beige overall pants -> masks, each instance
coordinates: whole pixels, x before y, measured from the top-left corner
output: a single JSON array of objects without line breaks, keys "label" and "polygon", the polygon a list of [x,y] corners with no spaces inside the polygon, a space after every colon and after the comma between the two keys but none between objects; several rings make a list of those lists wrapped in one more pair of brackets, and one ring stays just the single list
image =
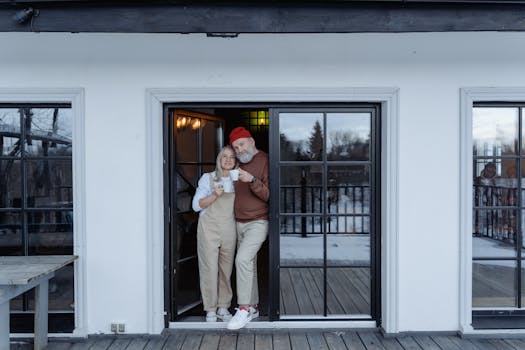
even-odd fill
[{"label": "beige overall pants", "polygon": [[208,207],[203,215],[199,219],[197,233],[197,247],[200,278],[200,286],[203,302],[203,307],[205,311],[215,311],[220,307],[228,308],[231,304],[232,294],[232,289],[230,280],[232,272],[234,261],[236,242],[236,230],[233,205],[235,193],[224,193]]}]

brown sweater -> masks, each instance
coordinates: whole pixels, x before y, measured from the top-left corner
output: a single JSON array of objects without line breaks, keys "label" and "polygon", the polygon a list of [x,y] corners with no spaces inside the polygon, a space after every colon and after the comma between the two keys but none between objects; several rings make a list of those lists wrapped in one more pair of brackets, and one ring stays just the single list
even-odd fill
[{"label": "brown sweater", "polygon": [[263,219],[268,220],[269,181],[268,178],[268,155],[262,151],[258,151],[250,163],[243,164],[239,167],[248,172],[257,178],[256,182],[252,184],[240,181],[235,181],[235,198],[234,207],[236,220],[240,222],[246,222]]}]

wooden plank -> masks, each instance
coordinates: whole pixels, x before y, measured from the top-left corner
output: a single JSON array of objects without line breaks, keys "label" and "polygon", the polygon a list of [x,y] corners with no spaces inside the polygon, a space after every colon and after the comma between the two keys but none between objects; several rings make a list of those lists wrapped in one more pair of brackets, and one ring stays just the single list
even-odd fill
[{"label": "wooden plank", "polygon": [[362,341],[357,332],[343,332],[342,337],[348,348],[354,350],[366,350],[366,348]]},{"label": "wooden plank", "polygon": [[114,341],[108,348],[108,350],[123,350],[127,348],[131,341],[131,339],[129,338],[121,338],[117,337]]},{"label": "wooden plank", "polygon": [[306,291],[309,297],[311,302],[314,309],[314,313],[317,315],[324,315],[324,305],[323,292],[322,288],[321,291],[315,281],[310,268],[307,268],[302,276],[304,282],[306,286]]},{"label": "wooden plank", "polygon": [[236,349],[239,350],[253,350],[255,346],[255,338],[253,333],[242,333],[238,335],[237,341],[237,345]]},{"label": "wooden plank", "polygon": [[397,338],[391,337],[385,337],[381,334],[376,335],[385,349],[394,350],[405,350],[404,348],[398,340]]},{"label": "wooden plank", "polygon": [[451,341],[453,342],[457,345],[463,350],[479,350],[474,344],[467,339],[462,338],[458,336],[453,336],[455,337],[451,337]]},{"label": "wooden plank", "polygon": [[418,335],[413,337],[414,339],[423,349],[428,350],[441,350],[441,348],[429,337],[431,336],[422,336]]},{"label": "wooden plank", "polygon": [[491,339],[489,342],[494,345],[495,349],[502,350],[515,350],[515,347],[506,342],[502,339]]},{"label": "wooden plank", "polygon": [[323,333],[323,338],[324,337],[328,347],[331,350],[346,350],[347,348],[344,341],[343,340],[339,335],[334,332],[325,332],[327,333]]},{"label": "wooden plank", "polygon": [[289,336],[287,333],[275,333],[273,336],[273,349],[276,350],[291,350],[291,348]]},{"label": "wooden plank", "polygon": [[[522,4],[473,3],[468,5],[448,3],[391,2],[385,5],[381,2],[347,3],[326,1],[298,4],[282,4],[278,2],[234,4],[223,6],[219,4],[164,4],[156,2],[131,4],[105,3],[72,6],[71,2],[59,3],[43,8],[32,30],[44,32],[102,32],[183,33],[344,33],[367,32],[412,32],[491,31],[525,31],[525,24],[522,20],[524,11]],[[13,20],[0,21],[0,31],[29,31],[29,25],[21,25]],[[0,18],[11,18],[14,12],[11,4],[5,4],[0,10]]]},{"label": "wooden plank", "polygon": [[443,349],[458,350],[462,350],[453,342],[452,342],[449,336],[431,336],[432,339]]},{"label": "wooden plank", "polygon": [[491,343],[489,339],[469,339],[478,349],[483,350],[497,350],[497,348]]},{"label": "wooden plank", "polygon": [[203,337],[202,333],[191,333],[187,334],[181,347],[181,350],[194,350],[199,348]]},{"label": "wooden plank", "polygon": [[173,333],[169,334],[168,338],[164,344],[162,349],[169,350],[180,350],[184,341],[186,334],[182,333]]},{"label": "wooden plank", "polygon": [[402,345],[405,350],[418,350],[423,349],[412,337],[408,336],[402,336],[397,338],[396,338],[401,345]]},{"label": "wooden plank", "polygon": [[271,350],[273,347],[273,343],[272,334],[260,333],[256,333],[255,336],[255,350]]},{"label": "wooden plank", "polygon": [[0,285],[21,285],[28,284],[32,281],[56,271],[77,259],[77,256],[71,256],[66,255],[62,256],[0,256]]},{"label": "wooden plank", "polygon": [[90,350],[104,350],[108,349],[115,339],[114,337],[110,337],[112,338],[107,338],[97,339],[90,348]]},{"label": "wooden plank", "polygon": [[145,350],[158,350],[162,349],[169,338],[169,333],[164,333],[162,336],[153,338],[149,340],[144,349]]},{"label": "wooden plank", "polygon": [[205,333],[203,337],[199,350],[217,350],[219,345],[220,338],[220,334],[215,334]]},{"label": "wooden plank", "polygon": [[294,288],[288,268],[280,268],[280,285],[282,298],[283,302],[281,311],[281,315],[299,315],[299,307],[295,295]]},{"label": "wooden plank", "polygon": [[132,339],[126,350],[143,350],[151,339],[144,337],[137,337]]},{"label": "wooden plank", "polygon": [[385,348],[381,343],[380,339],[378,337],[376,332],[373,332],[370,331],[366,332],[359,332],[359,335],[361,339],[367,350],[384,350]]},{"label": "wooden plank", "polygon": [[92,339],[89,339],[89,338],[84,341],[80,341],[73,343],[72,343],[70,350],[85,350],[89,349],[92,345],[93,343]]},{"label": "wooden plank", "polygon": [[525,349],[525,342],[523,339],[519,339],[509,338],[508,339],[504,339],[504,341],[512,346],[516,349]]},{"label": "wooden plank", "polygon": [[342,268],[330,268],[328,271],[328,280],[327,282],[329,286],[334,292],[335,297],[343,309],[345,314],[365,314],[369,315],[371,311],[369,302],[363,298],[361,294],[350,281],[349,281],[344,273]]},{"label": "wooden plank", "polygon": [[307,338],[306,333],[290,333],[290,339],[291,349],[302,350],[310,349],[311,348],[308,342]]},{"label": "wooden plank", "polygon": [[237,341],[237,334],[222,334],[220,338],[218,350],[230,350],[235,349]]},{"label": "wooden plank", "polygon": [[314,315],[315,313],[312,301],[308,295],[307,288],[302,277],[303,274],[308,273],[307,269],[291,269],[289,270],[291,282],[298,305],[300,315]]},{"label": "wooden plank", "polygon": [[315,332],[310,332],[308,333],[307,334],[307,338],[310,349],[315,350],[329,350],[328,346],[325,339],[322,334],[323,333]]}]

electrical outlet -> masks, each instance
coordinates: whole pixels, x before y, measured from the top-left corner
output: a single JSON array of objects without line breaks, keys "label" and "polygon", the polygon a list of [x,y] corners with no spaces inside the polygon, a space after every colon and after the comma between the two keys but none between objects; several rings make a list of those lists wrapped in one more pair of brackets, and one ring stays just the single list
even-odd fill
[{"label": "electrical outlet", "polygon": [[116,333],[118,332],[118,324],[116,323],[111,323],[111,332]]},{"label": "electrical outlet", "polygon": [[118,332],[121,333],[125,333],[125,324],[123,323],[119,323],[118,326]]}]

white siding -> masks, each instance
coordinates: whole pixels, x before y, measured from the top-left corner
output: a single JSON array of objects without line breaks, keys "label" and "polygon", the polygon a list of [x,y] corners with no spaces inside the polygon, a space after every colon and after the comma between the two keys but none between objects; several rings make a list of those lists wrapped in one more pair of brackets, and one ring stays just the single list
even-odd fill
[{"label": "white siding", "polygon": [[400,88],[399,251],[399,331],[447,331],[459,329],[459,88],[473,86],[525,86],[525,33],[450,33],[311,35],[241,35],[235,39],[207,38],[203,35],[1,33],[0,38],[0,88],[29,87],[72,87],[85,89],[87,284],[88,333],[109,333],[109,322],[126,321],[129,333],[147,333],[146,266],[146,243],[145,94],[147,88],[214,87],[395,87]]}]

